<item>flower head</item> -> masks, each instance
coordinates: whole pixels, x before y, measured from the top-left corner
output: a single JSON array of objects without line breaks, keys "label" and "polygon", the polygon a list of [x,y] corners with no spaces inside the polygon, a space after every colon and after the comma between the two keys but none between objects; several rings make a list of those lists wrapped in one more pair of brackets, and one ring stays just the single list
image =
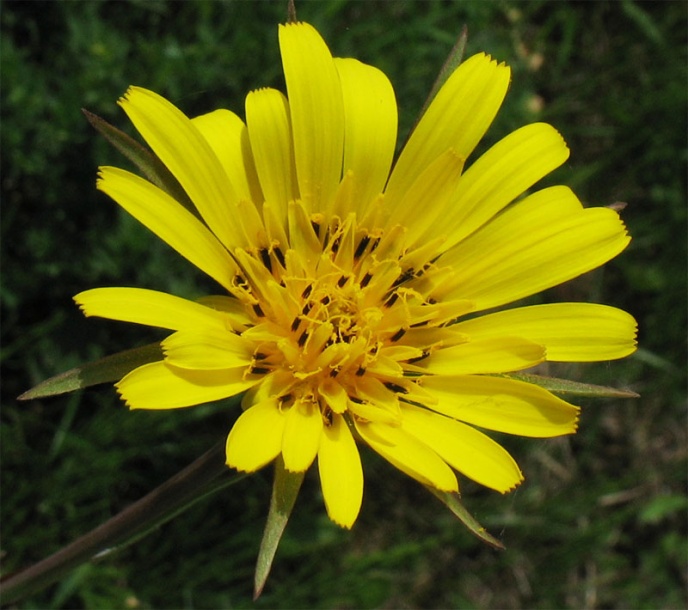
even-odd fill
[{"label": "flower head", "polygon": [[627,313],[604,305],[573,303],[537,305],[484,313],[568,280],[601,265],[621,252],[630,240],[616,212],[606,208],[585,209],[568,187],[556,186],[520,196],[569,157],[567,147],[555,128],[539,122],[512,132],[465,169],[466,161],[497,113],[509,85],[510,69],[481,53],[468,59],[450,76],[428,108],[391,170],[396,140],[397,110],[392,87],[383,72],[352,59],[333,58],[317,31],[303,22],[280,27],[279,37],[288,97],[273,89],[254,90],[246,97],[245,121],[226,109],[191,119],[156,93],[132,86],[119,104],[182,189],[183,199],[133,174],[113,167],[101,167],[98,187],[222,287],[221,294],[193,301],[141,288],[105,288],[86,291],[74,297],[86,314],[174,330],[162,343],[164,359],[133,369],[116,387],[130,408],[164,409],[190,406],[243,393],[243,410],[227,439],[227,465],[243,471],[255,471],[281,455],[287,470],[301,473],[317,461],[327,512],[336,523],[350,528],[359,513],[363,490],[363,475],[356,441],[365,443],[402,471],[438,491],[458,491],[456,471],[502,493],[520,484],[523,475],[509,453],[478,428],[538,438],[574,433],[579,409],[534,384],[503,375],[550,361],[597,361],[623,357],[634,351],[635,322]]}]

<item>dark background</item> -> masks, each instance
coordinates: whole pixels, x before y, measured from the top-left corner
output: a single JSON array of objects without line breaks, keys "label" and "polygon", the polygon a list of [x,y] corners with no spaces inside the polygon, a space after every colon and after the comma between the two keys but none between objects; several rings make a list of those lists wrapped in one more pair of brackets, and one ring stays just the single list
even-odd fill
[{"label": "dark background", "polygon": [[[314,472],[307,477],[263,597],[251,603],[252,574],[270,494],[271,472],[263,471],[196,506],[131,547],[103,561],[82,566],[61,582],[16,605],[20,608],[434,608],[683,608],[686,604],[686,183],[686,2],[298,1],[298,17],[316,26],[337,56],[354,56],[384,70],[396,88],[404,138],[463,24],[469,26],[468,54],[483,50],[513,66],[513,83],[505,104],[482,149],[524,123],[542,120],[553,123],[566,138],[573,155],[551,180],[571,185],[587,205],[627,202],[623,215],[634,238],[628,250],[601,270],[559,289],[558,297],[609,303],[630,311],[640,323],[640,350],[625,361],[572,367],[557,371],[573,378],[635,390],[643,397],[633,400],[586,400],[578,435],[549,441],[503,438],[527,476],[522,488],[504,497],[465,482],[464,503],[508,548],[500,553],[477,542],[427,491],[365,451],[366,488],[362,513],[352,532],[342,531],[327,520]],[[85,123],[82,106],[127,130],[131,129],[115,102],[131,83],[156,90],[192,116],[225,106],[243,115],[243,98],[250,89],[268,85],[283,88],[276,24],[286,20],[286,1],[121,1],[4,2],[1,8],[2,126],[2,446],[2,570],[7,573],[38,560],[93,527],[154,488],[222,438],[238,414],[223,404],[166,412],[128,412],[108,385],[54,399],[18,403],[15,396],[42,380],[84,362],[159,338],[144,328],[82,318],[70,297],[87,288],[114,285],[154,288],[186,296],[204,292],[199,273],[94,189],[99,164],[128,165]]]}]

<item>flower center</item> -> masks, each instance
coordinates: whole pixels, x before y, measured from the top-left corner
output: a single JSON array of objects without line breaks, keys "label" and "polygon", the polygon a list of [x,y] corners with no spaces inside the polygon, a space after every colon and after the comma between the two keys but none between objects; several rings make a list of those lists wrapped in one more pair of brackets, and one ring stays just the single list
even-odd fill
[{"label": "flower center", "polygon": [[254,325],[242,333],[242,337],[255,343],[253,362],[246,373],[270,376],[278,380],[281,395],[291,398],[297,396],[317,402],[325,395],[344,392],[349,405],[361,411],[367,403],[397,405],[397,393],[408,393],[412,381],[405,377],[405,367],[429,354],[427,329],[447,321],[440,306],[429,296],[434,285],[432,279],[439,271],[428,257],[436,255],[437,249],[405,249],[405,230],[396,226],[384,233],[359,227],[353,214],[343,221],[335,217],[326,224],[320,214],[302,222],[294,211],[289,220],[290,235],[288,247],[283,247],[279,240],[272,240],[269,246],[238,250],[234,254],[241,272],[235,278],[235,295],[245,304]]}]

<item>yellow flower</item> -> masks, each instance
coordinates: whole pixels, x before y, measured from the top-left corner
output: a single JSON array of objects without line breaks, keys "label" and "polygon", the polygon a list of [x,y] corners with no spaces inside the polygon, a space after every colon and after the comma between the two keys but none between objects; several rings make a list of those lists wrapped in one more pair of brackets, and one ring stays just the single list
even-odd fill
[{"label": "yellow flower", "polygon": [[477,428],[533,437],[550,437],[575,432],[579,409],[538,386],[503,376],[548,361],[598,361],[624,357],[635,350],[635,321],[623,311],[597,304],[545,304],[475,315],[533,294],[596,268],[621,252],[630,240],[616,212],[607,208],[584,209],[570,189],[558,185],[518,198],[568,158],[568,148],[554,127],[541,123],[525,126],[502,139],[464,171],[464,164],[500,108],[510,80],[510,69],[481,53],[468,59],[448,78],[417,126],[390,173],[396,141],[397,111],[392,85],[381,71],[353,59],[333,58],[317,30],[304,23],[280,26],[279,38],[288,96],[270,88],[253,91],[246,97],[246,122],[225,109],[192,119],[155,93],[133,86],[119,103],[150,147],[178,181],[195,208],[190,210],[153,183],[118,168],[101,167],[98,187],[222,287],[223,294],[193,301],[137,287],[87,290],[74,298],[86,314],[174,330],[162,343],[165,359],[133,369],[116,386],[130,408],[163,409],[191,406],[244,393],[243,410],[227,439],[227,465],[242,471],[255,471],[281,455],[287,471],[304,472],[316,459],[328,515],[338,524],[350,528],[358,516],[363,492],[363,475],[356,441],[362,441],[409,476],[440,491],[457,492],[456,471],[500,493],[513,489],[524,478],[510,454]]}]

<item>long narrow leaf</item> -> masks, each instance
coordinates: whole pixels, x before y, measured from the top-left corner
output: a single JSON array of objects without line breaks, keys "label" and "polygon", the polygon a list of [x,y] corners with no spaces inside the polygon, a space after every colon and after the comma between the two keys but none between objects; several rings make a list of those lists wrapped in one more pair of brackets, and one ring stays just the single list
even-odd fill
[{"label": "long narrow leaf", "polygon": [[285,469],[281,455],[275,462],[275,477],[268,518],[261,543],[256,568],[254,583],[254,600],[260,596],[267,580],[275,554],[297,497],[305,473],[292,473]]},{"label": "long narrow leaf", "polygon": [[162,360],[163,354],[159,343],[156,343],[124,351],[72,369],[46,380],[19,396],[17,400],[29,400],[62,394],[102,383],[117,381],[134,369],[142,365],[152,362]]}]

